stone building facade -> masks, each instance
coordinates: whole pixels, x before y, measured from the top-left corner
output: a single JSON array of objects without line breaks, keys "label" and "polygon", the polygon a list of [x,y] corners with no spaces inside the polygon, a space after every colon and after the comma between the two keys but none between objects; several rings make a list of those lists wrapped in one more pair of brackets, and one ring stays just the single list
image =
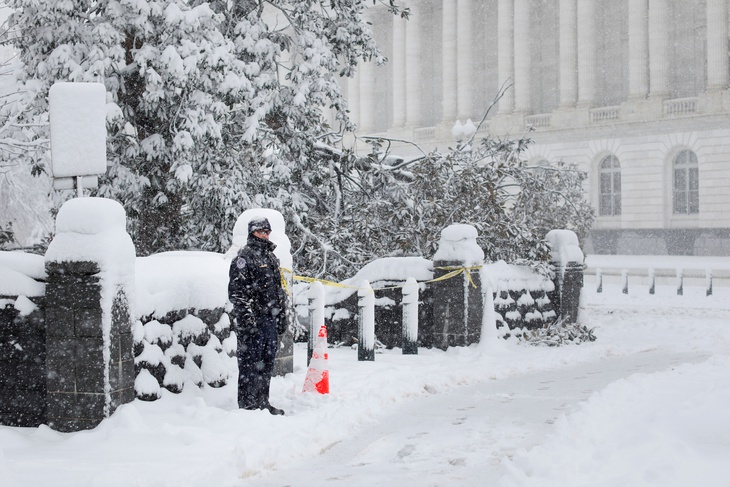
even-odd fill
[{"label": "stone building facade", "polygon": [[[530,164],[575,163],[588,172],[587,194],[598,215],[586,249],[587,253],[730,255],[730,117],[728,0],[405,0],[412,12],[408,21],[374,8],[369,12],[375,36],[390,61],[385,66],[361,65],[355,78],[343,81],[359,135],[377,135],[416,142],[423,149],[452,147],[460,132],[454,126],[477,126],[502,86],[510,85],[479,128],[478,135],[518,136],[533,128],[529,135],[535,142],[525,156]],[[395,152],[405,157],[418,155],[412,144],[394,144]]]}]

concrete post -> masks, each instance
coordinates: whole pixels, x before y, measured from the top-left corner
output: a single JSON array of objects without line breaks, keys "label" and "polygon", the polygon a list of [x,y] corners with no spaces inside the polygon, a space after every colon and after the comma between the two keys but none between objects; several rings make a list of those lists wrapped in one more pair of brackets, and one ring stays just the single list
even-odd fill
[{"label": "concrete post", "polygon": [[478,268],[484,262],[484,254],[477,244],[477,230],[471,225],[455,224],[442,230],[439,248],[433,258],[434,268],[434,279],[444,278],[433,283],[434,345],[444,350],[451,346],[465,346],[479,342],[483,309]]},{"label": "concrete post", "polygon": [[418,311],[419,289],[417,282],[414,278],[409,277],[402,289],[402,351],[403,355],[418,354]]},{"label": "concrete post", "polygon": [[58,214],[56,224],[57,232],[46,253],[46,269],[48,277],[46,288],[47,400],[48,423],[51,428],[65,432],[91,429],[112,414],[117,407],[134,399],[134,380],[133,341],[131,332],[132,318],[129,298],[133,296],[135,249],[126,231],[126,215],[120,203],[102,198],[77,198],[64,204]]},{"label": "concrete post", "polygon": [[316,281],[311,284],[308,294],[309,324],[308,342],[307,361],[307,365],[309,365],[314,348],[315,341],[321,327],[325,325],[325,297],[323,284]]},{"label": "concrete post", "polygon": [[368,281],[364,280],[358,292],[358,361],[374,361],[375,357],[374,352],[375,344],[374,321],[374,309],[375,301],[374,292]]}]

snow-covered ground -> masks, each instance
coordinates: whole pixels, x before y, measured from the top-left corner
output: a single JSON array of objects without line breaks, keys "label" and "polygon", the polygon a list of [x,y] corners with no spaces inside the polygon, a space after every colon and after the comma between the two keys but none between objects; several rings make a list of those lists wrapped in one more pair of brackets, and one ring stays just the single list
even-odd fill
[{"label": "snow-covered ground", "polygon": [[607,286],[602,294],[586,288],[581,320],[596,330],[597,342],[559,348],[536,347],[502,341],[443,351],[422,349],[417,356],[402,356],[397,349],[376,355],[375,362],[358,362],[356,349],[329,349],[330,395],[302,394],[305,373],[305,346],[296,348],[294,373],[273,380],[271,401],[288,412],[285,417],[235,409],[235,391],[230,387],[176,395],[166,393],[160,402],[126,404],[94,430],[76,433],[59,433],[46,428],[0,428],[0,476],[3,486],[130,486],[439,485],[567,486],[600,485],[713,486],[728,485],[730,445],[730,288],[720,288],[708,298],[703,288],[689,288],[679,297],[672,286],[659,288],[653,297],[636,288],[634,294],[623,295],[618,287]]}]

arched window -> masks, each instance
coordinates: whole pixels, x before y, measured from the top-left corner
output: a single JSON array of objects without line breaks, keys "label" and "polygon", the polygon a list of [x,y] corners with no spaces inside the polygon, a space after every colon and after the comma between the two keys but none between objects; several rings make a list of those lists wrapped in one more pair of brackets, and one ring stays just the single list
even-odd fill
[{"label": "arched window", "polygon": [[606,216],[621,215],[621,177],[620,164],[618,158],[613,155],[608,155],[600,162],[600,192],[599,215]]},{"label": "arched window", "polygon": [[695,214],[699,213],[699,169],[697,157],[693,151],[689,150],[681,150],[674,159],[673,164],[673,214]]}]

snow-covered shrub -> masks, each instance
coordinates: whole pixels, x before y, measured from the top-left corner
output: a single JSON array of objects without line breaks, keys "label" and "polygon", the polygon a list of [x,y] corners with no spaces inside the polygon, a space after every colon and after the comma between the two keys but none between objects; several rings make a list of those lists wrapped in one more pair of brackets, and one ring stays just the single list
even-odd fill
[{"label": "snow-covered shrub", "polygon": [[557,346],[569,344],[579,344],[584,342],[595,341],[597,337],[594,333],[594,329],[578,323],[572,323],[563,319],[559,319],[546,324],[540,328],[524,331],[522,335],[523,340],[533,345],[542,346]]},{"label": "snow-covered shrub", "polygon": [[137,373],[144,376],[141,383],[145,386],[145,390],[136,389],[137,395],[151,400],[155,399],[154,394],[150,394],[149,377],[153,378],[158,386],[177,394],[187,387],[222,387],[236,378],[236,338],[230,327],[230,319],[225,311],[221,308],[212,310],[180,310],[169,312],[164,316],[144,317],[140,320],[142,330],[134,333]]}]

